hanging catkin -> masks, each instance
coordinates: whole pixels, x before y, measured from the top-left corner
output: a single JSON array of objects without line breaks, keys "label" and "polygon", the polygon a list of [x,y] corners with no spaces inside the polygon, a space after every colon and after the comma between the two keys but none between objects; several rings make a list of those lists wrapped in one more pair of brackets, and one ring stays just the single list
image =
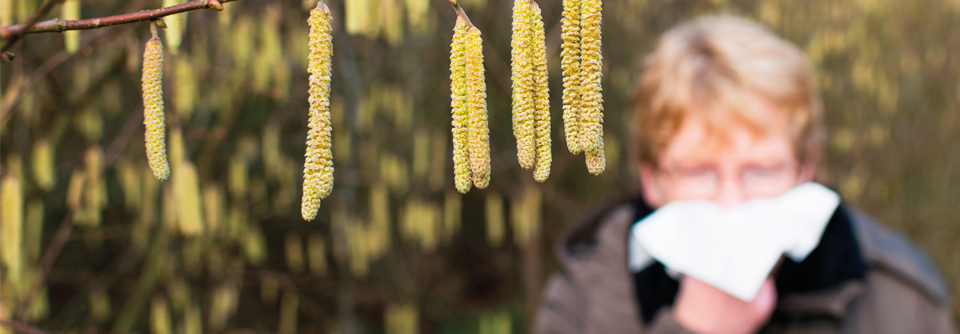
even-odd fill
[{"label": "hanging catkin", "polygon": [[550,174],[552,159],[551,121],[549,107],[549,93],[547,63],[545,47],[545,33],[541,10],[537,2],[530,2],[531,10],[529,14],[531,18],[531,45],[533,65],[533,71],[535,110],[534,114],[537,155],[534,177],[537,182],[544,182]]},{"label": "hanging catkin", "polygon": [[467,103],[466,62],[465,43],[467,25],[464,19],[458,16],[451,45],[451,66],[450,64],[452,123],[454,176],[455,185],[458,191],[462,193],[468,192],[472,185],[470,171],[468,145],[469,113]]},{"label": "hanging catkin", "polygon": [[601,0],[583,0],[581,11],[581,59],[582,63],[581,76],[581,123],[580,134],[581,138],[580,145],[584,151],[596,150],[600,148],[602,140],[601,130],[602,122],[602,105],[601,82],[602,57],[601,52]]},{"label": "hanging catkin", "polygon": [[[598,147],[596,149],[590,150],[585,151],[586,163],[588,170],[591,174],[598,175],[602,173],[605,169],[605,163],[604,142],[601,140]],[[600,136],[602,136],[603,131],[601,127],[600,132]]]},{"label": "hanging catkin", "polygon": [[490,166],[489,132],[487,119],[486,98],[486,89],[484,75],[481,32],[475,27],[470,27],[466,33],[466,73],[468,94],[467,98],[470,122],[469,133],[469,152],[472,178],[475,187],[482,189],[489,185],[491,171]]},{"label": "hanging catkin", "polygon": [[332,54],[331,15],[328,7],[321,0],[316,8],[312,9],[308,21],[310,27],[309,40],[309,63],[308,70],[310,74],[309,98],[310,102],[307,147],[305,156],[303,190],[301,210],[302,216],[307,221],[314,220],[320,205],[320,200],[331,193],[333,185],[333,172],[331,142],[331,134],[332,130],[329,107],[330,101],[331,61]]},{"label": "hanging catkin", "polygon": [[515,0],[513,11],[512,60],[512,71],[513,129],[517,144],[517,155],[520,166],[525,169],[530,169],[534,167],[536,150],[534,116],[534,63],[536,59],[531,51],[532,45],[531,33],[533,32],[531,6],[529,0]]},{"label": "hanging catkin", "polygon": [[577,155],[581,152],[579,131],[580,127],[580,10],[581,0],[563,0],[563,8],[561,24],[562,38],[561,64],[563,79],[563,114],[566,144],[570,152]]},{"label": "hanging catkin", "polygon": [[170,169],[166,153],[165,138],[164,107],[162,97],[162,76],[163,48],[157,33],[155,24],[151,24],[150,28],[152,36],[146,44],[143,58],[142,81],[142,90],[144,105],[145,144],[149,164],[155,177],[160,180],[165,180],[169,177]]}]

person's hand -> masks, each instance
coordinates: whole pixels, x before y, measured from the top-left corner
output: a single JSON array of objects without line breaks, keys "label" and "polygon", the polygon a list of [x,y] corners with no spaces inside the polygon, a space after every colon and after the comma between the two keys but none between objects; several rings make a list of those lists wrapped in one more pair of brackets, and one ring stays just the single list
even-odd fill
[{"label": "person's hand", "polygon": [[753,301],[745,302],[701,281],[688,276],[683,276],[674,309],[674,317],[679,324],[690,331],[701,334],[723,333],[728,334],[744,334],[756,332],[770,317],[775,307],[777,298],[776,288],[773,279],[769,277],[765,280]]}]

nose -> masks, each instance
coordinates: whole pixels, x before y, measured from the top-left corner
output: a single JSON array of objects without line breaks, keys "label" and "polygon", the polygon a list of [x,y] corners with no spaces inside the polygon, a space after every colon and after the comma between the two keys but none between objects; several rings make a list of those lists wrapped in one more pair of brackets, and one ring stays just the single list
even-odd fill
[{"label": "nose", "polygon": [[721,206],[722,208],[727,209],[737,206],[743,203],[747,200],[744,188],[741,182],[739,182],[738,178],[725,172],[726,175],[721,178],[718,191],[714,200],[714,202]]}]

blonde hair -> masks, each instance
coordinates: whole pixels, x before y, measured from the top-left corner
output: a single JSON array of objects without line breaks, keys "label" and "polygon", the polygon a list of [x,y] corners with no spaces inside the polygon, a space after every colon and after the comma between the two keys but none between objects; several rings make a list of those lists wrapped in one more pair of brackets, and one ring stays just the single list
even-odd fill
[{"label": "blonde hair", "polygon": [[755,101],[757,97],[786,111],[787,126],[799,159],[802,162],[819,148],[822,136],[822,108],[812,69],[798,48],[757,24],[744,19],[727,16],[702,18],[673,28],[662,36],[655,50],[645,59],[644,70],[635,94],[635,113],[634,143],[639,161],[657,167],[659,154],[679,129],[685,117],[694,111],[701,116],[712,133],[724,133],[733,119],[743,121],[753,130],[760,133],[767,133],[772,115],[756,112],[757,108],[742,108],[746,104]]}]

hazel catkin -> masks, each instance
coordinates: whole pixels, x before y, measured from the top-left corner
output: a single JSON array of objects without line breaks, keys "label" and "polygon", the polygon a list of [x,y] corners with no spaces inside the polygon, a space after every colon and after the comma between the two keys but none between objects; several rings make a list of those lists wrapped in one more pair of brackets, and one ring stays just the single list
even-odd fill
[{"label": "hazel catkin", "polygon": [[580,146],[585,151],[592,151],[600,148],[602,140],[602,105],[601,82],[602,57],[601,52],[601,0],[583,0],[581,11],[581,87]]},{"label": "hazel catkin", "polygon": [[452,123],[454,178],[456,189],[462,193],[468,192],[472,185],[470,171],[468,145],[469,119],[469,112],[467,104],[466,61],[465,41],[467,26],[465,20],[458,16],[451,45],[450,63]]},{"label": "hazel catkin", "polygon": [[313,220],[320,205],[320,200],[331,193],[333,185],[333,170],[331,144],[331,134],[332,130],[329,106],[330,102],[331,60],[332,56],[331,15],[329,9],[324,2],[319,2],[317,8],[312,9],[308,21],[310,27],[309,40],[309,100],[310,104],[307,145],[305,156],[303,190],[301,210],[302,216],[307,221]]},{"label": "hazel catkin", "polygon": [[[605,159],[604,146],[604,142],[601,140],[598,147],[594,149],[585,151],[586,163],[588,170],[591,174],[598,175],[602,173],[605,169],[606,160]],[[601,127],[600,132],[601,139],[603,131]]]},{"label": "hazel catkin", "polygon": [[477,28],[472,27],[467,30],[465,47],[466,53],[467,102],[469,110],[469,151],[471,171],[474,186],[481,189],[486,188],[489,184],[491,171],[490,164],[489,131],[488,127],[486,101],[486,88],[484,74],[481,33]]},{"label": "hazel catkin", "polygon": [[162,72],[163,52],[162,43],[157,35],[155,25],[151,24],[151,29],[152,36],[146,44],[143,58],[142,81],[142,90],[144,105],[145,144],[149,165],[155,177],[162,181],[167,179],[170,174],[170,168],[167,158],[165,142],[164,106],[162,96]]},{"label": "hazel catkin", "polygon": [[515,0],[513,11],[513,32],[511,44],[512,71],[513,129],[517,144],[517,155],[520,166],[526,170],[534,167],[536,153],[534,115],[534,81],[533,77],[535,57],[531,52],[532,42],[532,19],[531,6],[529,0]]},{"label": "hazel catkin", "polygon": [[579,131],[580,127],[580,12],[581,0],[562,0],[563,8],[561,24],[562,37],[561,66],[563,78],[563,114],[566,143],[569,151],[575,155],[581,152]]},{"label": "hazel catkin", "polygon": [[531,51],[533,63],[534,97],[534,112],[536,155],[536,163],[534,173],[535,181],[544,182],[550,174],[552,159],[551,119],[549,109],[549,90],[544,27],[540,6],[535,2],[530,2],[531,31]]}]

